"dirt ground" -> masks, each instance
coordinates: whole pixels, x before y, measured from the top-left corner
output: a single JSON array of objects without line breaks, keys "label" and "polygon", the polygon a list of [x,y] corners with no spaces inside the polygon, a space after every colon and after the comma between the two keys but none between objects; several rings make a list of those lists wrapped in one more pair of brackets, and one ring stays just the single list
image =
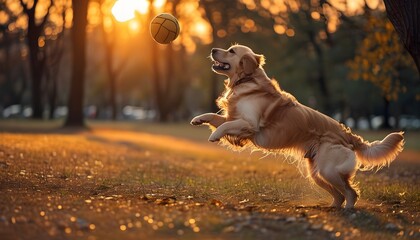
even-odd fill
[{"label": "dirt ground", "polygon": [[260,153],[235,153],[205,141],[209,131],[188,126],[172,128],[166,131],[169,135],[146,128],[140,130],[106,125],[94,125],[89,130],[21,129],[0,126],[0,239],[9,239],[247,239],[420,239],[420,220],[419,216],[420,196],[420,151],[414,147],[419,139],[420,133],[406,133],[408,148],[389,167],[376,172],[359,172],[356,178],[361,191],[361,198],[354,210],[348,210],[329,208],[330,196],[302,176],[296,163],[292,164],[292,158],[283,156],[265,156]]}]

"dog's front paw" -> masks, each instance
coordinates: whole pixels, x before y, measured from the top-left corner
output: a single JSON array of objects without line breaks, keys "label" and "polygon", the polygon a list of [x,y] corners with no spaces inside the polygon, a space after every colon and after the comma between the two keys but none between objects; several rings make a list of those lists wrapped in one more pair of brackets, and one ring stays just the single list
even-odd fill
[{"label": "dog's front paw", "polygon": [[208,140],[208,141],[212,142],[216,142],[220,141],[220,137],[219,137],[215,134],[213,134],[215,133],[211,134]]},{"label": "dog's front paw", "polygon": [[206,121],[198,116],[199,117],[195,117],[191,120],[190,124],[193,125],[202,125],[203,123],[207,123],[207,121]]}]

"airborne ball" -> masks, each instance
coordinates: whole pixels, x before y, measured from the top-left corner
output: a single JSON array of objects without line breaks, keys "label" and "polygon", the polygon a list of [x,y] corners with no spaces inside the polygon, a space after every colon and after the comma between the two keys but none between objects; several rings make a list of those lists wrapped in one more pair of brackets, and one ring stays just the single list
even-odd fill
[{"label": "airborne ball", "polygon": [[174,40],[176,39],[179,34],[180,30],[180,27],[177,19],[172,15],[168,13],[162,13],[158,15],[151,21],[150,26],[150,32],[152,36],[155,41],[161,44],[168,44]]}]

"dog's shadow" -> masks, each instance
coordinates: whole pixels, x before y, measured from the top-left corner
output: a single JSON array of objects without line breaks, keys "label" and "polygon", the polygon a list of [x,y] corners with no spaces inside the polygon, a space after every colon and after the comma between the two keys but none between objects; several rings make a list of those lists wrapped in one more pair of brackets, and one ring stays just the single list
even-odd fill
[{"label": "dog's shadow", "polygon": [[347,225],[352,227],[355,229],[361,229],[365,231],[382,232],[384,231],[384,227],[385,223],[376,215],[375,215],[374,211],[364,208],[356,208],[352,209],[343,209],[337,210],[337,213],[343,220]]},{"label": "dog's shadow", "polygon": [[383,220],[376,214],[374,209],[370,209],[365,207],[361,207],[349,209],[337,208],[333,207],[314,205],[316,206],[306,206],[300,208],[307,209],[311,209],[320,211],[325,213],[328,219],[340,218],[342,226],[346,228],[346,232],[352,232],[357,234],[361,232],[379,232],[390,231],[393,229],[386,229],[387,222]]}]

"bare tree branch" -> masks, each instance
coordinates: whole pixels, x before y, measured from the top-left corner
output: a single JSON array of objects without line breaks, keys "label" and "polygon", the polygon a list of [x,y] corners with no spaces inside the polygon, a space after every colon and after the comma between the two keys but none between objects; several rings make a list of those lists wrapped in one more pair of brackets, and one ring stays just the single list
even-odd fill
[{"label": "bare tree branch", "polygon": [[[21,0],[19,1],[25,13],[28,14],[29,12],[29,8],[28,10],[27,4],[24,3],[23,0]],[[35,6],[35,3],[34,4]]]},{"label": "bare tree branch", "polygon": [[42,20],[41,24],[38,26],[41,30],[43,29],[48,18],[50,14],[50,10],[54,4],[54,0],[50,0],[50,4],[47,10],[47,12],[43,19]]}]

